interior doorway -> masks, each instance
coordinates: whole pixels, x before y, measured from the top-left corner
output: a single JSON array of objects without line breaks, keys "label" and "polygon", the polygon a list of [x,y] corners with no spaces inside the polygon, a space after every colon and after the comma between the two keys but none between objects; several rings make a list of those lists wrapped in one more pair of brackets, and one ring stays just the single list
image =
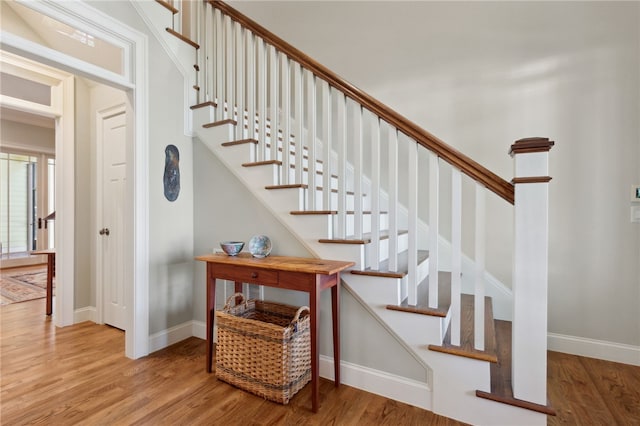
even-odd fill
[{"label": "interior doorway", "polygon": [[[148,182],[148,102],[147,89],[148,67],[148,40],[146,35],[136,30],[83,2],[29,2],[26,6],[40,14],[54,19],[68,27],[74,35],[76,30],[85,32],[89,31],[98,38],[114,46],[123,59],[122,66],[115,72],[63,50],[26,38],[23,23],[17,23],[18,31],[13,32],[9,26],[4,25],[6,14],[3,12],[3,37],[1,43],[2,49],[40,63],[54,66],[69,73],[69,80],[61,79],[55,93],[58,101],[51,117],[59,117],[63,110],[73,111],[74,91],[73,74],[80,75],[127,92],[127,107],[131,112],[130,136],[127,140],[127,157],[132,159],[129,169],[126,191],[125,217],[131,232],[125,236],[128,252],[125,259],[127,280],[130,284],[125,290],[127,330],[125,337],[125,354],[132,359],[147,355],[149,350],[149,275],[148,220],[149,202],[147,194]],[[56,276],[61,282],[56,295],[56,325],[62,326],[74,324],[74,265],[73,258],[79,251],[75,250],[76,236],[74,231],[75,193],[74,135],[76,128],[73,115],[56,118],[56,135],[60,129],[60,144],[56,140],[56,198],[62,203],[57,203],[56,225],[57,231],[56,252],[60,251],[61,255],[56,257]],[[51,40],[40,36],[38,40]]]}]

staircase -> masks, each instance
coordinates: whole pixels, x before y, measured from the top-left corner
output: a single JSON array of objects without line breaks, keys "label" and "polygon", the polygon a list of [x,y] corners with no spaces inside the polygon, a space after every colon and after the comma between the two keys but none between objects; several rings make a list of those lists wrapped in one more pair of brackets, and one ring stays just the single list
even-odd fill
[{"label": "staircase", "polygon": [[[179,58],[195,58],[188,96],[191,102],[193,132],[243,183],[316,257],[355,261],[356,267],[341,276],[346,289],[407,348],[429,373],[428,388],[421,406],[445,416],[475,424],[546,424],[546,416],[553,413],[546,400],[546,339],[548,152],[554,143],[544,138],[521,139],[511,146],[517,176],[509,183],[350,84],[236,10],[222,2],[157,2],[153,5],[171,15],[171,24],[164,35],[182,41]],[[514,206],[514,265],[511,321],[495,321],[485,278],[485,199],[490,191]],[[475,228],[472,236],[462,236],[462,188],[464,184],[476,190],[470,205],[474,205]],[[439,226],[441,210],[451,215],[451,229],[445,239]],[[475,242],[474,259],[467,259],[461,250],[464,237]],[[441,206],[442,187],[450,188],[451,205]],[[445,168],[452,179],[444,186],[439,180]],[[472,266],[463,272],[464,261]]]}]

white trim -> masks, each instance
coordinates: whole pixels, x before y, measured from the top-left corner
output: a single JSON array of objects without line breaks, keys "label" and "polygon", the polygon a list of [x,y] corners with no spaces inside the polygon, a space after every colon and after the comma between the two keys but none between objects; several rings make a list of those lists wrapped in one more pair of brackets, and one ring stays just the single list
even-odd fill
[{"label": "white trim", "polygon": [[63,115],[56,119],[55,127],[56,151],[55,173],[56,177],[55,186],[57,219],[56,217],[55,248],[57,252],[55,267],[57,282],[64,285],[58,285],[56,291],[54,319],[56,326],[62,327],[74,324],[73,314],[74,306],[75,274],[74,264],[75,258],[75,234],[74,230],[75,216],[75,76],[70,76],[62,80],[57,88],[52,88],[52,103],[57,97],[62,105]]},{"label": "white trim", "polygon": [[[394,400],[427,410],[432,411],[432,392],[426,383],[343,361],[341,361],[341,383],[350,386]],[[328,356],[320,355],[320,376],[333,381],[334,375],[333,358]]]},{"label": "white trim", "polygon": [[[47,0],[40,2],[29,2],[29,6],[46,15],[51,16],[77,28],[87,28],[104,39],[124,47],[126,54],[125,64],[131,64],[134,72],[130,75],[125,70],[124,78],[106,70],[8,33],[2,32],[2,47],[27,58],[78,74],[121,89],[129,89],[132,101],[135,137],[128,145],[128,153],[132,153],[132,178],[128,193],[130,211],[126,212],[133,230],[130,245],[133,252],[128,257],[132,262],[129,268],[131,286],[127,286],[126,305],[133,307],[129,311],[127,321],[130,326],[125,334],[125,353],[130,359],[148,355],[149,334],[148,277],[148,212],[149,208],[148,185],[148,40],[146,35],[80,1],[72,2],[56,2]],[[57,312],[68,317],[68,322],[73,323],[73,274],[58,267],[59,279],[70,287],[69,296],[57,297]],[[57,256],[66,259],[72,263],[72,256]],[[57,247],[62,253],[67,247]],[[72,239],[74,232],[66,232]],[[57,222],[58,230],[62,235],[62,230]]]},{"label": "white trim", "polygon": [[155,333],[149,336],[149,342],[148,344],[150,353],[160,350],[193,336],[193,325],[194,321],[188,321],[165,330]]},{"label": "white trim", "polygon": [[79,323],[89,321],[96,322],[96,308],[92,306],[82,308],[74,310],[74,325]]},{"label": "white trim", "polygon": [[[432,392],[427,383],[403,377],[351,363],[346,361],[341,361],[341,380],[342,384],[350,386],[388,398],[414,406],[431,411]],[[333,358],[325,355],[320,355],[320,376],[333,381],[334,376]],[[206,323],[201,321],[191,321],[192,336],[206,340]],[[217,334],[214,326],[214,341]],[[187,328],[188,323],[182,325]]]},{"label": "white trim", "polygon": [[[206,340],[206,323],[203,321],[198,321],[194,320],[193,322],[192,320],[192,336],[197,337],[201,339]],[[217,328],[218,327],[214,326],[214,336],[217,336]]]},{"label": "white trim", "polygon": [[588,357],[638,366],[640,366],[640,346],[636,346],[573,336],[564,335],[553,333],[548,333],[547,337],[548,345],[548,350]]}]

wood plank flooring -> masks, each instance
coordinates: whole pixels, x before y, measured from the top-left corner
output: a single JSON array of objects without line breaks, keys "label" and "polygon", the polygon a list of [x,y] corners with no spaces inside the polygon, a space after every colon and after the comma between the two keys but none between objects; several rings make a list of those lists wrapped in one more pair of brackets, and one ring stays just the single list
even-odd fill
[{"label": "wood plank flooring", "polygon": [[[87,322],[59,329],[43,314],[44,299],[4,306],[0,310],[0,425],[44,424],[57,425],[218,425],[461,425],[456,421],[344,385],[336,389],[331,381],[321,380],[321,405],[319,413],[311,413],[310,390],[308,385],[285,406],[269,402],[239,390],[204,372],[205,342],[194,337],[138,360],[124,358],[124,334],[116,329]],[[553,352],[549,352],[548,377],[550,402],[558,413],[558,417],[548,417],[548,425],[640,425],[640,367],[631,366]]]},{"label": "wood plank flooring", "polygon": [[59,425],[296,425],[460,425],[460,423],[420,409],[343,385],[336,389],[331,381],[321,380],[320,388],[321,404],[319,412],[315,414],[311,411],[310,386],[305,387],[285,406],[270,402],[232,387],[204,371],[206,348],[204,340],[191,338],[138,360],[124,358],[124,334],[120,330],[87,322],[57,329],[43,313],[44,300],[2,306],[0,310],[0,425],[44,424]]}]

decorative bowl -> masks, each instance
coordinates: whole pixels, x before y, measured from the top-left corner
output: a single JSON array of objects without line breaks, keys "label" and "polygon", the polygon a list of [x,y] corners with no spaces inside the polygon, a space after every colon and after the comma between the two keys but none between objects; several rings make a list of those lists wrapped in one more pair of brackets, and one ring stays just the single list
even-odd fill
[{"label": "decorative bowl", "polygon": [[244,246],[244,242],[232,241],[228,241],[224,242],[220,242],[220,245],[222,249],[226,254],[230,256],[234,256],[238,254],[243,248]]},{"label": "decorative bowl", "polygon": [[272,247],[271,241],[268,236],[262,235],[253,236],[249,242],[249,250],[253,257],[259,258],[263,258],[269,255],[271,251]]}]

